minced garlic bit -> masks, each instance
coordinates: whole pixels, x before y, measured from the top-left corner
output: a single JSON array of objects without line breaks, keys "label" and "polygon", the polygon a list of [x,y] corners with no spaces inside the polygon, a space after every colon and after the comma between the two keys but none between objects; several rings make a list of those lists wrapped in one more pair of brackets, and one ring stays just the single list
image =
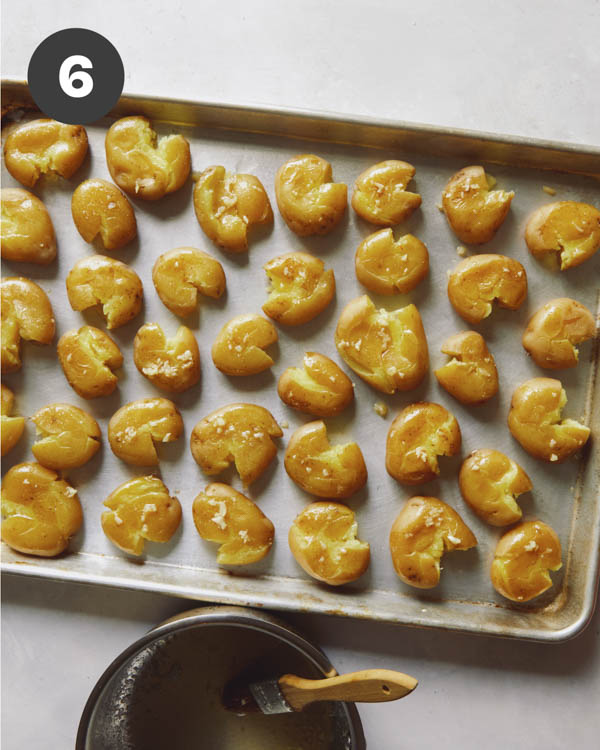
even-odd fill
[{"label": "minced garlic bit", "polygon": [[547,194],[552,196],[556,195],[556,191],[557,192],[554,188],[544,185],[542,188],[543,192]]},{"label": "minced garlic bit", "polygon": [[373,409],[380,417],[385,418],[388,413],[388,407],[383,401],[378,401],[373,404]]},{"label": "minced garlic bit", "polygon": [[280,422],[280,426],[284,429],[285,429],[289,428],[289,424],[286,420]]},{"label": "minced garlic bit", "polygon": [[462,257],[464,257],[468,254],[467,248],[462,245],[461,245],[456,248],[456,250],[457,254]]},{"label": "minced garlic bit", "polygon": [[456,537],[449,533],[447,535],[447,540],[453,544],[460,544],[460,539]]},{"label": "minced garlic bit", "polygon": [[552,462],[556,462],[558,459],[558,455],[554,453],[552,453],[550,457],[550,461]]},{"label": "minced garlic bit", "polygon": [[529,552],[530,551],[534,551],[538,549],[538,546],[535,540],[531,540],[531,541],[527,543],[524,547],[524,550]]},{"label": "minced garlic bit", "polygon": [[444,213],[444,208],[442,204],[441,203],[437,203],[436,206],[438,210],[442,213]]}]

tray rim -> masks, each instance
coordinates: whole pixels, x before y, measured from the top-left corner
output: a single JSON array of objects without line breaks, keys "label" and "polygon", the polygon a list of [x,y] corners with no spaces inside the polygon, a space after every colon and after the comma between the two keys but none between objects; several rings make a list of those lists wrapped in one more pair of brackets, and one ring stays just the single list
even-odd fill
[{"label": "tray rim", "polygon": [[[509,632],[496,623],[487,623],[484,627],[466,623],[437,624],[418,617],[407,621],[371,612],[345,601],[339,609],[332,610],[326,601],[313,602],[311,606],[299,606],[290,601],[281,601],[272,596],[262,596],[260,602],[245,596],[243,592],[201,591],[198,587],[140,580],[117,575],[110,578],[101,574],[91,574],[82,570],[65,570],[44,558],[34,559],[9,551],[14,560],[5,560],[6,551],[3,544],[0,572],[12,575],[28,575],[34,577],[158,593],[200,601],[282,610],[353,617],[412,627],[421,627],[516,639],[558,643],[574,638],[586,628],[594,612],[600,581],[600,545],[596,544],[588,560],[591,570],[580,593],[580,603],[574,618],[565,626],[555,629],[533,629],[529,632]],[[415,136],[446,137],[464,145],[474,142],[528,149],[591,159],[593,167],[590,171],[573,170],[550,165],[546,169],[600,179],[600,146],[526,137],[359,115],[354,115],[301,108],[212,102],[148,95],[123,93],[116,105],[107,116],[121,116],[126,111],[150,105],[177,107],[208,113],[253,114],[259,117],[279,117],[316,125],[332,124],[342,127],[388,130]],[[26,81],[2,78],[1,83],[2,99],[14,94],[24,96],[23,105],[38,109],[32,99]],[[274,135],[272,131],[240,127],[231,127],[175,118],[161,121],[190,125],[203,125],[228,132],[259,133]],[[349,145],[357,145],[347,141],[281,132],[279,136]],[[591,537],[600,540],[600,508],[597,507]],[[592,375],[591,388],[591,410],[594,415],[594,405],[600,397]],[[523,165],[519,168],[545,169],[540,165]],[[596,347],[596,369],[599,365],[599,341]],[[484,158],[485,162],[511,163],[506,161]],[[156,561],[144,561],[146,565],[160,567]],[[361,147],[378,147],[364,142]],[[435,149],[424,152],[435,156]],[[571,535],[575,526],[572,520],[570,530]]]}]

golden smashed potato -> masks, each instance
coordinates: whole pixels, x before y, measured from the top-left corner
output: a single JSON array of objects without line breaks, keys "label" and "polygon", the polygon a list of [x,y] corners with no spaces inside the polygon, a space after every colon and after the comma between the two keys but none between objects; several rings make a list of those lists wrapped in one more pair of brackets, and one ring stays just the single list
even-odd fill
[{"label": "golden smashed potato", "polygon": [[297,326],[310,321],[322,312],[335,296],[335,277],[332,269],[326,270],[323,261],[307,253],[301,252],[292,252],[277,257],[268,262],[264,268],[270,283],[268,298],[262,308],[266,315],[284,325]]},{"label": "golden smashed potato", "polygon": [[239,376],[256,374],[271,367],[274,363],[272,357],[263,351],[278,340],[278,335],[275,326],[268,320],[259,315],[253,314],[243,314],[235,317],[225,324],[217,336],[211,350],[214,365],[222,372],[228,375]]},{"label": "golden smashed potato", "polygon": [[354,399],[354,393],[353,384],[337,364],[327,357],[321,354],[313,352],[306,352],[303,358],[303,366],[287,368],[280,377],[278,383],[278,394],[282,401],[288,405],[303,412],[321,417],[325,417],[337,415],[347,407]]},{"label": "golden smashed potato", "polygon": [[513,436],[529,454],[537,458],[550,462],[563,462],[581,448],[588,440],[590,433],[589,428],[572,419],[561,419],[562,411],[567,402],[567,395],[559,380],[542,377],[530,379],[515,389],[512,398],[510,411],[508,417],[508,426]]},{"label": "golden smashed potato", "polygon": [[108,438],[113,453],[127,463],[140,466],[153,466],[159,463],[155,442],[166,443],[176,441],[183,432],[183,420],[174,403],[164,398],[144,398],[130,402],[122,407],[111,417],[108,427]]},{"label": "golden smashed potato", "polygon": [[6,139],[4,147],[5,165],[12,176],[26,187],[33,187],[42,174],[56,174],[68,179],[79,169],[85,158],[88,148],[88,141],[86,131],[82,126],[61,123],[54,120],[44,118],[27,122],[17,126],[11,131]]},{"label": "golden smashed potato", "polygon": [[442,501],[434,497],[416,496],[408,500],[393,523],[390,534],[390,551],[395,570],[400,579],[407,584],[416,588],[427,589],[437,586],[440,579],[440,561],[445,551],[460,550],[467,550],[477,545],[477,539],[455,510]]},{"label": "golden smashed potato", "polygon": [[325,498],[347,498],[361,489],[367,482],[367,470],[362,453],[357,443],[353,442],[331,445],[328,438],[326,424],[322,421],[314,421],[303,425],[292,434],[285,453],[284,463],[286,471],[292,480],[308,493]]},{"label": "golden smashed potato", "polygon": [[414,304],[392,311],[376,309],[372,301],[366,294],[347,303],[340,316],[335,333],[335,343],[340,355],[349,367],[374,388],[388,394],[412,389],[419,385],[427,373],[429,362],[427,341],[419,312]]},{"label": "golden smashed potato", "polygon": [[93,307],[100,306],[108,328],[111,330],[126,324],[136,316],[141,310],[143,294],[142,282],[136,272],[127,265],[113,258],[101,255],[94,255],[82,259],[75,264],[67,276],[66,285],[68,298],[72,308],[78,312]]},{"label": "golden smashed potato", "polygon": [[2,516],[6,519],[2,522],[1,533],[2,540],[11,548],[23,553],[45,557],[57,556],[67,548],[70,539],[81,527],[83,520],[83,514],[76,490],[53,471],[33,462],[17,464],[10,468],[2,480],[1,503]]},{"label": "golden smashed potato", "polygon": [[544,522],[536,520],[523,523],[504,534],[497,544],[491,568],[491,577],[494,588],[503,596],[515,602],[528,602],[553,586],[549,571],[558,571],[562,566],[560,541],[555,531]]},{"label": "golden smashed potato", "polygon": [[37,438],[31,449],[37,461],[45,467],[56,470],[62,470],[76,468],[88,462],[100,448],[101,432],[97,422],[92,416],[76,406],[64,403],[53,403],[38,410],[31,418],[36,427]]},{"label": "golden smashed potato", "polygon": [[365,220],[374,224],[386,227],[390,227],[407,219],[421,204],[421,198],[419,194],[407,191],[406,187],[414,176],[416,170],[411,164],[397,160],[387,160],[378,163],[368,168],[360,174],[355,183],[352,199],[352,206],[358,215]]},{"label": "golden smashed potato", "polygon": [[442,205],[449,224],[452,230],[461,241],[471,244],[481,244],[490,240],[504,221],[509,210],[514,195],[514,191],[492,190],[496,180],[485,173],[484,168],[480,166],[469,166],[460,170],[450,178],[442,194]]},{"label": "golden smashed potato", "polygon": [[20,188],[2,188],[0,192],[1,198],[1,257],[9,261],[26,262],[47,265],[56,259],[57,249],[54,228],[47,210],[42,201],[33,194]]},{"label": "golden smashed potato", "polygon": [[152,272],[152,279],[157,292],[164,305],[172,312],[182,318],[189,315],[196,310],[198,293],[215,299],[221,297],[226,287],[226,278],[221,264],[207,253],[193,247],[179,247],[163,254],[156,260]]},{"label": "golden smashed potato", "polygon": [[102,179],[94,178],[80,183],[73,193],[71,203],[71,210],[73,219],[78,232],[86,242],[92,243],[98,235],[104,248],[108,250],[117,250],[132,241],[137,235],[137,225],[134,210],[127,198],[116,186]]},{"label": "golden smashed potato", "polygon": [[274,526],[255,503],[226,484],[212,483],[195,497],[192,508],[194,523],[199,535],[206,540],[220,545],[217,551],[217,563],[224,565],[244,565],[256,562],[264,558],[269,552],[272,546],[274,537]]},{"label": "golden smashed potato", "polygon": [[1,383],[1,400],[0,404],[1,412],[0,420],[1,454],[3,456],[13,448],[22,436],[25,425],[25,418],[17,416],[10,416],[13,410],[14,400],[14,393],[6,386]]},{"label": "golden smashed potato", "polygon": [[600,247],[600,210],[589,204],[572,201],[557,201],[538,208],[529,218],[525,232],[525,240],[532,255],[554,270],[559,269],[563,271],[581,264],[593,256]]},{"label": "golden smashed potato", "polygon": [[244,485],[248,486],[261,476],[277,453],[277,447],[272,438],[282,436],[282,431],[270,412],[263,407],[247,403],[232,403],[213,412],[198,422],[191,433],[190,444],[192,456],[205,474],[216,475],[223,471],[233,462]]},{"label": "golden smashed potato", "polygon": [[3,372],[12,372],[21,369],[21,339],[32,341],[42,344],[50,344],[55,336],[55,320],[51,304],[45,292],[34,281],[21,277],[8,277],[0,281],[1,327],[1,366]]},{"label": "golden smashed potato", "polygon": [[429,256],[427,248],[420,240],[411,234],[406,234],[395,241],[392,229],[383,229],[368,236],[360,243],[355,256],[355,270],[358,281],[371,291],[384,295],[404,294],[414,289],[429,273]]},{"label": "golden smashed potato", "polygon": [[104,332],[92,326],[85,326],[66,332],[59,340],[57,348],[59,361],[68,382],[78,395],[87,399],[109,395],[116,389],[118,379],[113,371],[123,367],[123,357],[117,344]]},{"label": "golden smashed potato", "polygon": [[522,338],[522,345],[538,366],[547,369],[560,369],[574,367],[578,364],[578,350],[575,345],[595,337],[596,333],[596,323],[593,315],[584,305],[572,299],[564,297],[551,300],[539,309],[529,321]]},{"label": "golden smashed potato", "polygon": [[480,254],[463,259],[450,274],[448,284],[448,297],[456,312],[469,323],[475,324],[488,317],[492,311],[492,303],[496,301],[500,307],[516,310],[520,307],[527,295],[527,277],[524,267],[514,259],[499,254]]},{"label": "golden smashed potato", "polygon": [[273,214],[270,202],[264,187],[257,177],[247,174],[234,174],[227,172],[223,166],[211,166],[200,174],[195,185],[193,199],[196,217],[205,234],[217,245],[233,252],[243,252],[248,250],[248,229],[254,225],[272,224]]},{"label": "golden smashed potato", "polygon": [[452,358],[447,364],[437,369],[434,373],[440,385],[461,403],[471,405],[481,404],[493,397],[498,391],[498,375],[494,358],[488,349],[485,341],[479,333],[472,331],[465,331],[450,337],[442,344],[441,351]]},{"label": "golden smashed potato", "polygon": [[499,451],[491,449],[479,449],[471,453],[462,464],[459,475],[460,490],[464,500],[481,519],[494,526],[504,526],[519,521],[522,516],[522,511],[515,498],[532,489],[531,480],[524,470],[514,461]]},{"label": "golden smashed potato", "polygon": [[141,555],[144,550],[145,541],[165,543],[169,541],[177,530],[181,522],[182,510],[178,499],[170,495],[168,489],[158,477],[149,475],[134,478],[123,483],[108,496],[103,505],[110,509],[103,512],[101,519],[103,531],[113,544],[122,550],[133,555]]},{"label": "golden smashed potato", "polygon": [[281,215],[290,229],[299,236],[322,235],[334,229],[343,217],[347,204],[347,188],[345,184],[332,182],[332,165],[324,159],[312,154],[303,154],[291,158],[280,167],[275,178],[276,199]]},{"label": "golden smashed potato", "polygon": [[132,116],[118,119],[108,130],[105,141],[107,163],[112,179],[128,195],[151,201],[157,200],[181,188],[189,176],[191,163],[189,142],[180,134],[158,137],[147,118],[140,116]]},{"label": "golden smashed potato", "polygon": [[412,485],[424,483],[433,480],[439,473],[438,456],[454,456],[461,448],[461,432],[456,418],[441,405],[429,402],[420,402],[406,406],[393,421],[388,432],[386,448],[386,468],[389,474],[400,482]]},{"label": "golden smashed potato", "polygon": [[185,326],[180,326],[173,337],[167,339],[159,323],[146,323],[138,331],[135,337],[133,355],[135,364],[140,373],[156,386],[170,392],[182,392],[196,385],[200,378],[200,357],[197,342],[191,330]]},{"label": "golden smashed potato", "polygon": [[320,501],[311,503],[295,518],[289,531],[288,540],[291,551],[298,564],[312,577],[327,584],[337,586],[356,580],[367,570],[370,560],[370,545],[358,539],[358,525],[353,511],[343,504],[331,502]]}]

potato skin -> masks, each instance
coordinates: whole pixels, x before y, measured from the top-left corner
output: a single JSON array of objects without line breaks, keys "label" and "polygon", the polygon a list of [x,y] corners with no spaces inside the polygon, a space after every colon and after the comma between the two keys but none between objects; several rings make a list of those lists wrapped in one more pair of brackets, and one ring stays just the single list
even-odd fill
[{"label": "potato skin", "polygon": [[274,527],[272,523],[254,502],[228,485],[219,483],[211,483],[195,497],[192,508],[193,518],[197,532],[203,539],[220,544],[217,554],[217,563],[225,565],[247,565],[263,559],[269,552],[272,546],[274,537]]},{"label": "potato skin", "polygon": [[461,449],[461,432],[456,418],[441,405],[429,402],[418,402],[405,407],[393,421],[388,432],[386,447],[386,468],[389,474],[397,480],[405,484],[414,485],[431,481],[439,474],[438,455],[453,456]]},{"label": "potato skin", "polygon": [[554,530],[547,524],[537,519],[520,524],[503,535],[497,544],[490,572],[492,583],[497,592],[512,601],[521,603],[529,601],[543,593],[553,585],[549,572],[559,570],[562,566],[560,540]]},{"label": "potato skin", "polygon": [[416,588],[425,589],[433,588],[438,585],[440,578],[440,560],[446,550],[466,550],[478,545],[474,535],[455,510],[438,498],[426,496],[414,496],[408,500],[396,518],[391,528],[389,541],[392,560],[397,575],[405,583]]},{"label": "potato skin", "polygon": [[333,230],[343,218],[347,204],[347,188],[345,184],[332,182],[332,171],[331,164],[322,158],[312,154],[303,154],[291,158],[280,167],[276,175],[275,182],[276,197],[279,210],[288,227],[298,236],[323,235]]},{"label": "potato skin", "polygon": [[421,198],[419,194],[410,192],[405,189],[407,185],[413,178],[416,171],[413,165],[399,160],[385,160],[369,167],[360,174],[355,183],[352,198],[352,207],[361,218],[379,226],[390,227],[407,219],[421,204]]},{"label": "potato skin", "polygon": [[80,183],[73,193],[71,201],[71,210],[74,223],[80,235],[87,242],[91,244],[98,235],[104,247],[108,251],[119,249],[132,241],[137,235],[137,224],[133,208],[123,193],[113,184],[98,178],[93,178]]},{"label": "potato skin", "polygon": [[76,490],[53,471],[33,462],[19,463],[10,468],[2,480],[2,514],[6,519],[2,522],[1,533],[2,540],[14,550],[27,554],[44,557],[54,557],[60,554],[67,548],[70,538],[76,534],[83,522],[82,509]]},{"label": "potato skin", "polygon": [[77,171],[85,159],[88,149],[87,133],[81,125],[72,125],[45,118],[41,118],[18,125],[7,136],[4,147],[5,164],[11,175],[29,189],[35,185],[42,174],[57,174],[68,179]]},{"label": "potato skin", "polygon": [[292,554],[299,565],[312,577],[329,585],[338,586],[356,580],[367,570],[370,560],[370,545],[357,539],[357,525],[353,511],[344,504],[320,501],[311,503],[295,518],[289,530],[288,541]]},{"label": "potato skin", "polygon": [[561,369],[575,367],[578,362],[578,352],[575,345],[594,337],[596,333],[596,323],[593,315],[585,306],[575,300],[563,297],[551,300],[540,308],[529,321],[522,338],[522,345],[538,366],[547,369]]},{"label": "potato skin", "polygon": [[1,233],[1,255],[3,259],[10,261],[35,263],[41,265],[48,265],[56,259],[57,247],[54,229],[51,219],[43,202],[32,193],[20,188],[3,188],[0,190],[2,219]]},{"label": "potato skin", "polygon": [[525,240],[529,250],[533,256],[553,269],[567,270],[583,263],[594,255],[600,247],[600,211],[590,204],[573,201],[557,201],[540,207],[529,217],[525,232]]},{"label": "potato skin", "polygon": [[285,453],[284,464],[289,477],[305,491],[318,497],[337,499],[347,498],[357,492],[367,483],[367,469],[359,445],[353,442],[331,446],[328,439],[326,427],[323,421],[315,421],[306,424],[296,430],[292,435]]},{"label": "potato skin", "polygon": [[188,141],[182,135],[172,135],[159,138],[147,118],[138,116],[120,118],[108,130],[105,141],[106,159],[112,179],[127,195],[149,201],[157,200],[181,188],[188,178],[191,167],[190,149]]},{"label": "potato skin", "polygon": [[320,417],[334,416],[342,412],[354,399],[354,390],[352,382],[338,366],[335,362],[324,355],[314,352],[306,352],[303,358],[303,366],[299,368],[291,367],[286,369],[279,378],[277,390],[281,400],[289,406],[305,413]]},{"label": "potato skin", "polygon": [[451,176],[442,194],[442,203],[445,215],[452,230],[461,241],[470,244],[482,244],[491,240],[507,216],[514,195],[514,191],[490,190],[484,169],[480,166],[467,166]]},{"label": "potato skin", "polygon": [[355,270],[358,281],[371,291],[378,294],[387,295],[403,294],[413,290],[429,274],[429,256],[427,248],[418,238],[411,234],[407,234],[395,240],[391,229],[383,229],[368,236],[360,243],[355,256]]}]

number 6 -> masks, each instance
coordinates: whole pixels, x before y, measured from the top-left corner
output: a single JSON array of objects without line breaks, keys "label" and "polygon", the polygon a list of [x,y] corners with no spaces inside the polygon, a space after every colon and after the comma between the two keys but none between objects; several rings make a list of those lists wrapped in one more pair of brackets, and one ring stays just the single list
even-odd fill
[{"label": "number 6", "polygon": [[[85,69],[92,69],[93,65],[88,57],[81,55],[71,55],[62,62],[59,72],[59,84],[64,93],[73,98],[83,98],[90,94],[94,86],[94,81],[90,74],[82,70],[71,73],[72,68],[77,65]],[[73,81],[81,81],[81,86],[77,88],[73,85]]]}]

